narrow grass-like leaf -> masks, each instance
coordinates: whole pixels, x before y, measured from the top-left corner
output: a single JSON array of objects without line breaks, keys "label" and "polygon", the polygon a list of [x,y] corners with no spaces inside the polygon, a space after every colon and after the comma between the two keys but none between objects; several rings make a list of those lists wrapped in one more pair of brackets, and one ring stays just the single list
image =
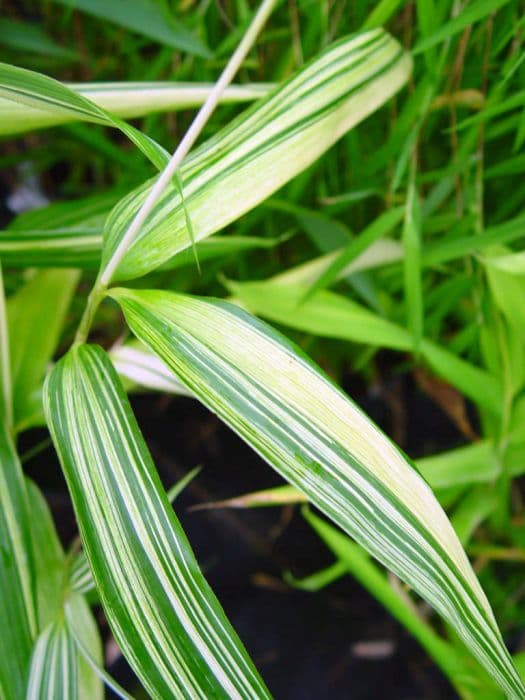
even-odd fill
[{"label": "narrow grass-like leaf", "polygon": [[56,620],[62,607],[64,593],[66,569],[65,555],[57,535],[50,511],[43,495],[35,484],[30,479],[25,480],[28,504],[28,510],[31,514],[30,523],[33,557],[35,572],[37,608],[38,612],[38,628],[40,633]]},{"label": "narrow grass-like leaf", "polygon": [[0,260],[0,422],[10,430],[13,423],[13,410],[12,387],[11,368],[9,346],[9,340],[7,310],[4,289],[2,265]]},{"label": "narrow grass-like leaf", "polygon": [[393,229],[403,218],[403,208],[399,207],[390,210],[381,215],[376,219],[342,250],[328,267],[323,272],[308,291],[305,298],[309,298],[317,291],[330,285],[337,280],[339,276],[352,262],[366,251],[374,243]]},{"label": "narrow grass-like leaf", "polygon": [[476,657],[511,697],[525,697],[525,689],[504,645],[489,604],[448,519],[426,483],[378,428],[291,343],[266,325],[232,305],[219,301],[209,301],[165,292],[118,289],[110,293],[121,305],[132,331],[158,355],[192,391],[261,454],[280,473],[353,538],[410,585],[449,621]]},{"label": "narrow grass-like leaf", "polygon": [[[347,131],[389,99],[406,81],[411,69],[411,60],[396,41],[380,29],[338,41],[285,83],[188,156],[180,169],[188,211],[198,240],[219,230],[262,201],[313,162]],[[183,207],[176,187],[173,183],[167,188],[146,220],[139,235],[122,258],[112,279],[129,279],[146,273],[190,245]],[[102,264],[106,266],[151,190],[153,183],[147,182],[117,205],[107,222]]]},{"label": "narrow grass-like leaf", "polygon": [[306,520],[334,554],[346,567],[347,572],[362,584],[417,640],[450,679],[462,697],[479,698],[481,692],[487,693],[487,688],[491,694],[482,697],[500,698],[500,694],[489,678],[481,669],[454,646],[440,637],[420,615],[408,596],[403,596],[395,590],[383,573],[370,559],[364,550],[335,528],[304,508],[303,513]]},{"label": "narrow grass-like leaf", "polygon": [[76,646],[64,618],[49,625],[38,638],[32,658],[26,700],[78,700],[78,663]]},{"label": "narrow grass-like leaf", "polygon": [[0,540],[1,546],[0,591],[0,697],[4,700],[18,700],[24,697],[27,676],[34,639],[37,633],[36,606],[34,596],[34,577],[28,507],[24,481],[19,461],[10,437],[4,425],[0,422]]},{"label": "narrow grass-like leaf", "polygon": [[464,7],[460,13],[448,22],[442,25],[434,32],[417,43],[413,50],[414,55],[420,53],[453,36],[472,24],[495,12],[511,0],[475,0]]},{"label": "narrow grass-like leaf", "polygon": [[[208,96],[213,86],[209,84],[195,83],[151,82],[122,82],[120,83],[88,83],[66,84],[68,88],[92,101],[95,105],[121,118],[127,119],[134,118],[157,112],[180,110],[200,106]],[[14,135],[84,119],[82,112],[59,113],[41,109],[0,97],[0,135]],[[228,86],[221,97],[221,103],[249,102],[264,96],[273,88],[272,84],[261,83]]]},{"label": "narrow grass-like leaf", "polygon": [[407,325],[412,334],[413,340],[413,347],[415,352],[419,351],[423,332],[423,318],[424,314],[422,288],[421,237],[421,218],[419,200],[415,184],[415,167],[409,186],[405,208],[405,217],[402,236],[404,255],[403,261],[404,275],[404,292],[406,308]]},{"label": "narrow grass-like leaf", "polygon": [[195,55],[210,58],[211,54],[208,48],[181,23],[172,16],[163,11],[163,3],[158,3],[153,0],[112,0],[108,3],[103,0],[52,0],[64,6],[77,9],[152,39],[157,42]]},{"label": "narrow grass-like leaf", "polygon": [[69,485],[85,549],[111,627],[125,655],[151,695],[156,698],[187,696],[192,697],[255,698],[268,697],[268,693],[200,571],[181,527],[167,499],[122,387],[106,353],[96,346],[75,346],[56,366],[45,384],[45,405],[49,426]]},{"label": "narrow grass-like leaf", "polygon": [[36,23],[22,22],[3,16],[0,20],[0,44],[7,46],[16,50],[48,56],[60,59],[63,61],[74,61],[79,59],[80,55],[73,50],[59,45]]}]

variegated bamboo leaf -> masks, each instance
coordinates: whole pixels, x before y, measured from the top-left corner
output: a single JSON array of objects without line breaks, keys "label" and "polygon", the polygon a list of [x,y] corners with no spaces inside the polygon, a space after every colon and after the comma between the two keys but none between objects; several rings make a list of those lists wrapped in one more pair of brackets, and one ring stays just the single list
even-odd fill
[{"label": "variegated bamboo leaf", "polygon": [[[373,30],[335,43],[298,73],[192,153],[179,169],[185,201],[197,241],[216,232],[262,201],[313,162],[345,133],[391,97],[406,81],[411,69],[411,60],[396,40],[381,30]],[[145,274],[191,244],[181,197],[176,184],[166,189],[142,227],[140,234],[124,255],[113,277],[122,280]],[[106,265],[151,190],[152,182],[147,182],[117,204],[107,223],[102,263]]]},{"label": "variegated bamboo leaf", "polygon": [[[213,86],[209,84],[198,83],[148,82],[121,82],[119,83],[88,83],[66,84],[67,88],[87,98],[97,106],[119,117],[127,119],[138,117],[157,112],[174,111],[200,106],[208,96]],[[0,98],[0,135],[12,135],[84,119],[81,111],[65,113],[50,111],[19,103],[10,99]],[[221,98],[222,103],[248,102],[264,96],[273,86],[269,84],[234,85],[227,87]]]},{"label": "variegated bamboo leaf", "polygon": [[451,624],[469,648],[510,697],[524,698],[525,689],[503,642],[489,604],[452,527],[428,485],[384,434],[287,339],[240,309],[225,302],[204,300],[166,292],[118,289],[110,293],[122,306],[133,333],[161,357],[187,387],[257,450],[275,469],[367,550],[409,584]]},{"label": "variegated bamboo leaf", "polygon": [[46,416],[70,489],[86,553],[111,627],[125,655],[151,695],[156,698],[182,697],[265,698],[268,693],[200,571],[180,524],[170,506],[122,387],[106,353],[95,346],[80,345],[73,348],[55,367],[48,379],[45,390]]},{"label": "variegated bamboo leaf", "polygon": [[136,145],[157,168],[162,169],[169,158],[169,154],[152,139],[117,117],[111,114],[80,93],[74,91],[66,85],[40,73],[0,62],[0,98],[14,102],[36,110],[50,113],[60,118],[86,121],[118,128]]}]

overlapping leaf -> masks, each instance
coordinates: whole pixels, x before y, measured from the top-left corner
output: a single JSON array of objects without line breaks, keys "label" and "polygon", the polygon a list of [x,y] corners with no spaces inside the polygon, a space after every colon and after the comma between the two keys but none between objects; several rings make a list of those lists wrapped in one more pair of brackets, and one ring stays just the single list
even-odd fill
[{"label": "overlapping leaf", "polygon": [[45,399],[47,419],[70,489],[86,553],[109,621],[122,650],[152,696],[156,698],[183,697],[268,698],[267,691],[202,575],[180,525],[170,506],[120,383],[108,357],[99,347],[81,345],[74,348],[56,365],[46,384]]},{"label": "overlapping leaf", "polygon": [[[173,111],[201,105],[210,93],[213,85],[205,84],[158,82],[124,82],[120,83],[82,83],[65,85],[72,91],[86,97],[96,105],[119,117],[127,119],[141,116],[155,112]],[[81,111],[64,113],[46,110],[0,97],[0,135],[14,135],[37,129],[58,125],[85,118]],[[221,102],[246,102],[264,96],[272,86],[266,84],[230,85],[221,97]]]},{"label": "overlapping leaf", "polygon": [[[129,279],[146,273],[191,244],[186,224],[189,214],[197,241],[216,232],[263,200],[313,162],[347,131],[391,97],[407,80],[411,67],[410,58],[396,41],[382,30],[374,30],[335,43],[296,75],[254,106],[190,155],[180,168],[186,207],[185,213],[179,191],[175,184],[168,187],[143,225],[139,236],[129,248],[117,268],[114,279]],[[106,265],[149,193],[153,183],[147,182],[118,204],[107,222],[102,263]]]},{"label": "overlapping leaf", "polygon": [[232,427],[291,483],[299,488],[318,507],[366,549],[408,583],[451,623],[468,647],[511,697],[524,697],[525,690],[501,638],[490,607],[450,523],[426,483],[380,430],[336,387],[289,342],[266,325],[233,306],[221,301],[208,301],[160,291],[135,291],[120,289],[110,293],[120,302],[132,331],[164,361],[187,387]]},{"label": "overlapping leaf", "polygon": [[71,89],[66,85],[40,73],[0,62],[0,98],[10,101],[69,120],[79,120],[102,124],[120,129],[158,168],[162,168],[169,157],[165,150],[152,139],[120,119],[114,116],[81,94]]}]

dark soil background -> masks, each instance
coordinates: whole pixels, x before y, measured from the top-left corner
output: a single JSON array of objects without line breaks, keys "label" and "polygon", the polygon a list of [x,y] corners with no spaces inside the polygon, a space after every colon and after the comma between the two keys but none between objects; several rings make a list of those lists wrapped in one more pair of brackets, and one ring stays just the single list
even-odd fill
[{"label": "dark soil background", "polygon": [[[279,476],[212,414],[192,399],[145,395],[133,397],[133,405],[163,481],[167,488],[198,464],[203,470],[176,501],[175,507],[207,578],[275,697],[279,700],[313,700],[319,698],[369,699],[386,696],[402,700],[456,698],[455,693],[420,647],[357,582],[347,576],[315,594],[288,587],[281,579],[285,569],[300,578],[331,564],[334,559],[304,521],[298,509],[292,507],[251,510],[191,510],[194,505],[280,484]],[[354,379],[346,389],[388,433],[405,433],[403,426],[410,426],[402,448],[415,457],[451,447],[462,439],[450,419],[416,386],[409,375],[397,375],[379,388],[367,389]],[[77,532],[68,492],[51,447],[26,464],[26,472],[39,483],[49,501],[61,537],[66,545]],[[112,642],[101,610],[99,614],[111,673],[131,692],[136,692],[136,681]],[[46,434],[35,430],[22,438],[22,452]],[[363,642],[381,642],[382,653],[362,652]]]}]

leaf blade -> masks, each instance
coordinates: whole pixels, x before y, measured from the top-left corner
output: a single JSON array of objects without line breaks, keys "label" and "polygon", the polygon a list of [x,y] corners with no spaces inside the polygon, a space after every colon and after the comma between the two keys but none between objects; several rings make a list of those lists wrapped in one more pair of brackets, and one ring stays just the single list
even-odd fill
[{"label": "leaf blade", "polygon": [[525,691],[501,639],[489,605],[453,529],[427,485],[379,430],[287,340],[259,321],[227,303],[198,299],[164,292],[117,289],[110,293],[121,305],[132,331],[167,363],[190,389],[260,453],[267,461],[345,531],[422,595],[452,624],[473,653],[509,694],[521,697]]},{"label": "leaf blade", "polygon": [[[318,58],[188,156],[179,171],[184,187],[186,205],[198,240],[211,235],[255,206],[313,162],[347,131],[382,104],[406,82],[411,69],[410,58],[393,38],[380,29],[339,41]],[[176,186],[172,184],[164,193],[144,223],[140,234],[127,251],[116,271],[115,280],[128,279],[145,274],[190,245],[184,211]],[[104,239],[102,266],[107,264],[151,190],[152,182],[146,182],[121,201],[108,218]],[[234,193],[233,197],[225,197],[225,191]]]},{"label": "leaf blade", "polygon": [[70,488],[85,549],[111,626],[128,659],[152,696],[161,698],[188,692],[195,697],[267,697],[267,692],[200,571],[180,525],[170,506],[117,376],[106,354],[95,346],[76,346],[56,365],[46,384],[45,397],[46,415]]}]

